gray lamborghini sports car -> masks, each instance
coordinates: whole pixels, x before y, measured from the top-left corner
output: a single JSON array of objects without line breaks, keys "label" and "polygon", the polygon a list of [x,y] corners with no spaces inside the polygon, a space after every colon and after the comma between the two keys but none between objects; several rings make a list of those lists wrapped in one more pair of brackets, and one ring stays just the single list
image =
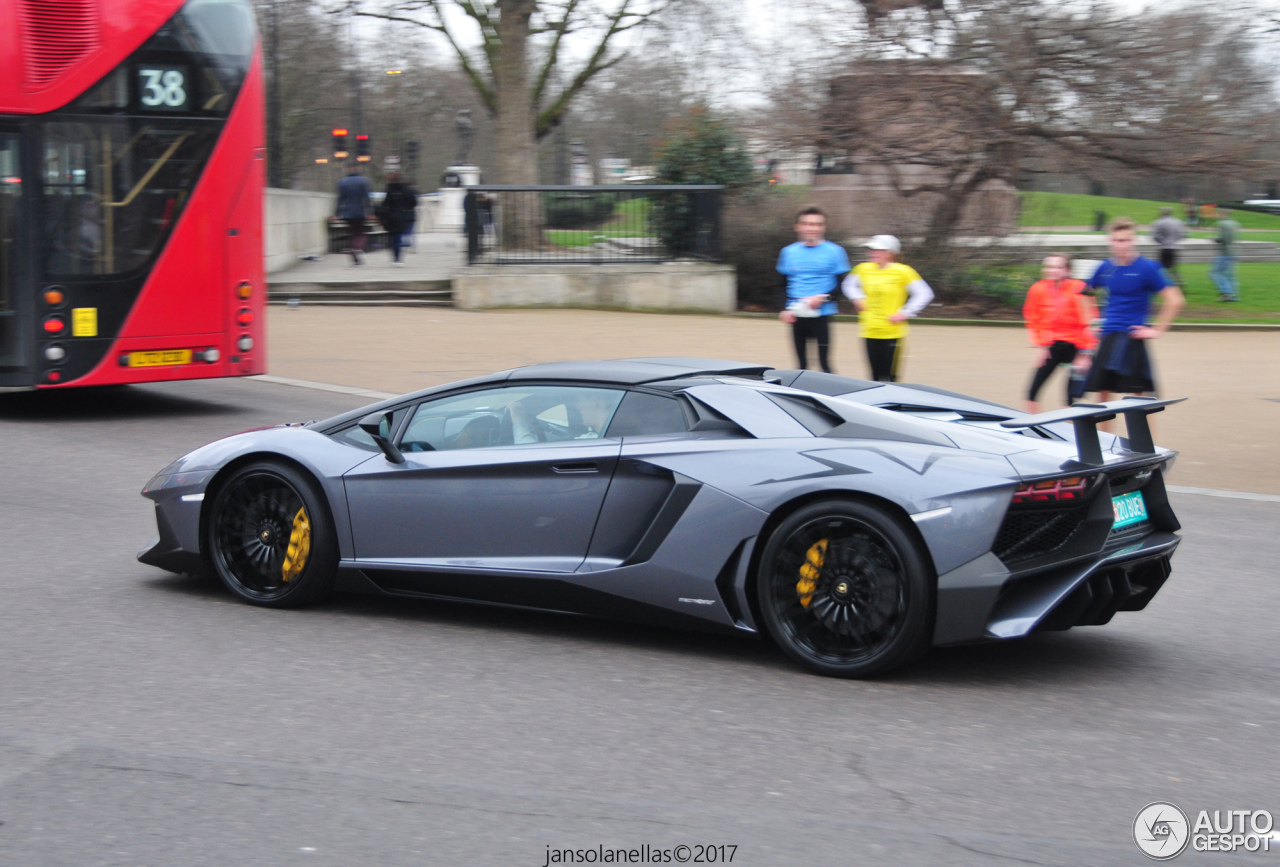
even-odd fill
[{"label": "gray lamborghini sports car", "polygon": [[[179,458],[148,482],[142,494],[155,502],[159,537],[138,555],[142,562],[177,572],[211,571],[244,602],[281,607],[313,602],[337,590],[503,604],[769,636],[798,663],[823,674],[860,678],[889,670],[938,645],[1020,637],[1035,631],[1104,624],[1118,611],[1142,610],[1165,582],[1179,537],[1163,479],[1175,453],[1154,446],[1146,416],[1176,401],[1134,398],[1026,416],[1003,406],[919,385],[885,384],[818,373],[692,357],[539,364],[409,394],[326,420],[257,430],[222,439]],[[1097,431],[1097,422],[1123,414],[1127,437]]]}]

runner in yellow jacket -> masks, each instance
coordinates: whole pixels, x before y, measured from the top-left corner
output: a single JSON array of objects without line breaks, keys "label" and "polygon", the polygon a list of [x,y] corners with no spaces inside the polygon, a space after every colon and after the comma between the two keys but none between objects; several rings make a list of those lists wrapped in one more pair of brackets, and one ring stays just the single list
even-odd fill
[{"label": "runner in yellow jacket", "polygon": [[858,264],[845,280],[842,287],[845,295],[850,298],[859,312],[860,334],[864,339],[873,380],[894,382],[898,380],[908,327],[905,321],[919,314],[934,297],[933,291],[914,269],[897,261],[901,248],[899,240],[892,235],[876,235],[862,246],[868,248],[871,261]]}]

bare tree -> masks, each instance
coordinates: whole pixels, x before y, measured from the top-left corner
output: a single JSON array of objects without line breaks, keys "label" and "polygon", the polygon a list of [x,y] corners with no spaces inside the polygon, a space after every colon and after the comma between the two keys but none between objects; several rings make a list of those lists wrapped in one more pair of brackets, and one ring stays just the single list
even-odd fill
[{"label": "bare tree", "polygon": [[661,59],[655,60],[633,56],[599,76],[584,92],[562,121],[570,136],[561,137],[559,133],[546,142],[543,149],[567,145],[569,139],[583,142],[588,153],[594,158],[613,156],[629,159],[634,164],[652,164],[655,149],[660,145],[676,119],[682,117],[695,98],[687,89],[684,70]]},{"label": "bare tree", "polygon": [[385,0],[353,0],[346,8],[358,15],[411,25],[437,33],[447,42],[476,93],[494,119],[497,181],[530,184],[537,181],[537,140],[550,132],[563,118],[571,104],[593,78],[617,64],[626,54],[619,47],[619,36],[648,23],[674,0]]},{"label": "bare tree", "polygon": [[1256,61],[1255,42],[1242,26],[1208,11],[1186,10],[1157,15],[1124,16],[1108,5],[1066,6],[1044,0],[951,0],[943,11],[910,9],[882,16],[860,32],[859,58],[829,85],[829,99],[807,112],[792,107],[774,132],[847,152],[860,173],[869,170],[883,174],[903,200],[921,196],[931,202],[924,233],[926,246],[942,245],[954,235],[969,202],[988,183],[1009,182],[1032,160],[1062,166],[1104,163],[1133,171],[1164,174],[1227,174],[1260,170],[1259,147],[1274,134],[1277,110],[1272,78]]}]

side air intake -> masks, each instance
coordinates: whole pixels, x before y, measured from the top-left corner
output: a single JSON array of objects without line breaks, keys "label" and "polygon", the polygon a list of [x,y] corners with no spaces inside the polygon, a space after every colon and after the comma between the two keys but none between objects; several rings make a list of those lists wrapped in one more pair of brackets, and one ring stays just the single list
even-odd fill
[{"label": "side air intake", "polygon": [[25,74],[27,88],[33,90],[41,89],[51,84],[79,60],[97,49],[100,43],[100,32],[97,0],[22,0],[19,4],[24,45],[27,60]]}]

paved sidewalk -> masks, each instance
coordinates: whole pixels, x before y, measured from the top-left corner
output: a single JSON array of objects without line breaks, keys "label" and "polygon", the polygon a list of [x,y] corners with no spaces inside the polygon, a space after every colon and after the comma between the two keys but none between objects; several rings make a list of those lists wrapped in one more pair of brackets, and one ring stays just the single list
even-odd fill
[{"label": "paved sidewalk", "polygon": [[300,284],[311,284],[325,286],[349,286],[357,284],[394,282],[399,283],[425,282],[451,279],[465,263],[466,241],[460,233],[420,233],[415,238],[415,248],[403,251],[404,267],[393,267],[390,250],[375,251],[364,256],[364,264],[354,267],[349,254],[326,254],[318,261],[299,261],[293,267],[268,275],[267,282],[272,287]]},{"label": "paved sidewalk", "polygon": [[[396,393],[543,361],[676,355],[739,359],[792,368],[789,334],[781,323],[770,319],[571,310],[459,311],[450,308],[272,308],[269,318],[269,372],[277,376]],[[1157,442],[1182,451],[1171,484],[1280,495],[1280,336],[1264,332],[1223,333],[1173,332],[1158,340],[1154,354],[1164,395],[1191,399],[1153,418]],[[1023,329],[916,325],[910,337],[904,371],[906,380],[950,389],[1020,407],[1033,360]],[[852,322],[834,326],[833,363],[838,373],[867,376],[865,357]],[[1040,395],[1046,410],[1062,399],[1061,371]]]}]

